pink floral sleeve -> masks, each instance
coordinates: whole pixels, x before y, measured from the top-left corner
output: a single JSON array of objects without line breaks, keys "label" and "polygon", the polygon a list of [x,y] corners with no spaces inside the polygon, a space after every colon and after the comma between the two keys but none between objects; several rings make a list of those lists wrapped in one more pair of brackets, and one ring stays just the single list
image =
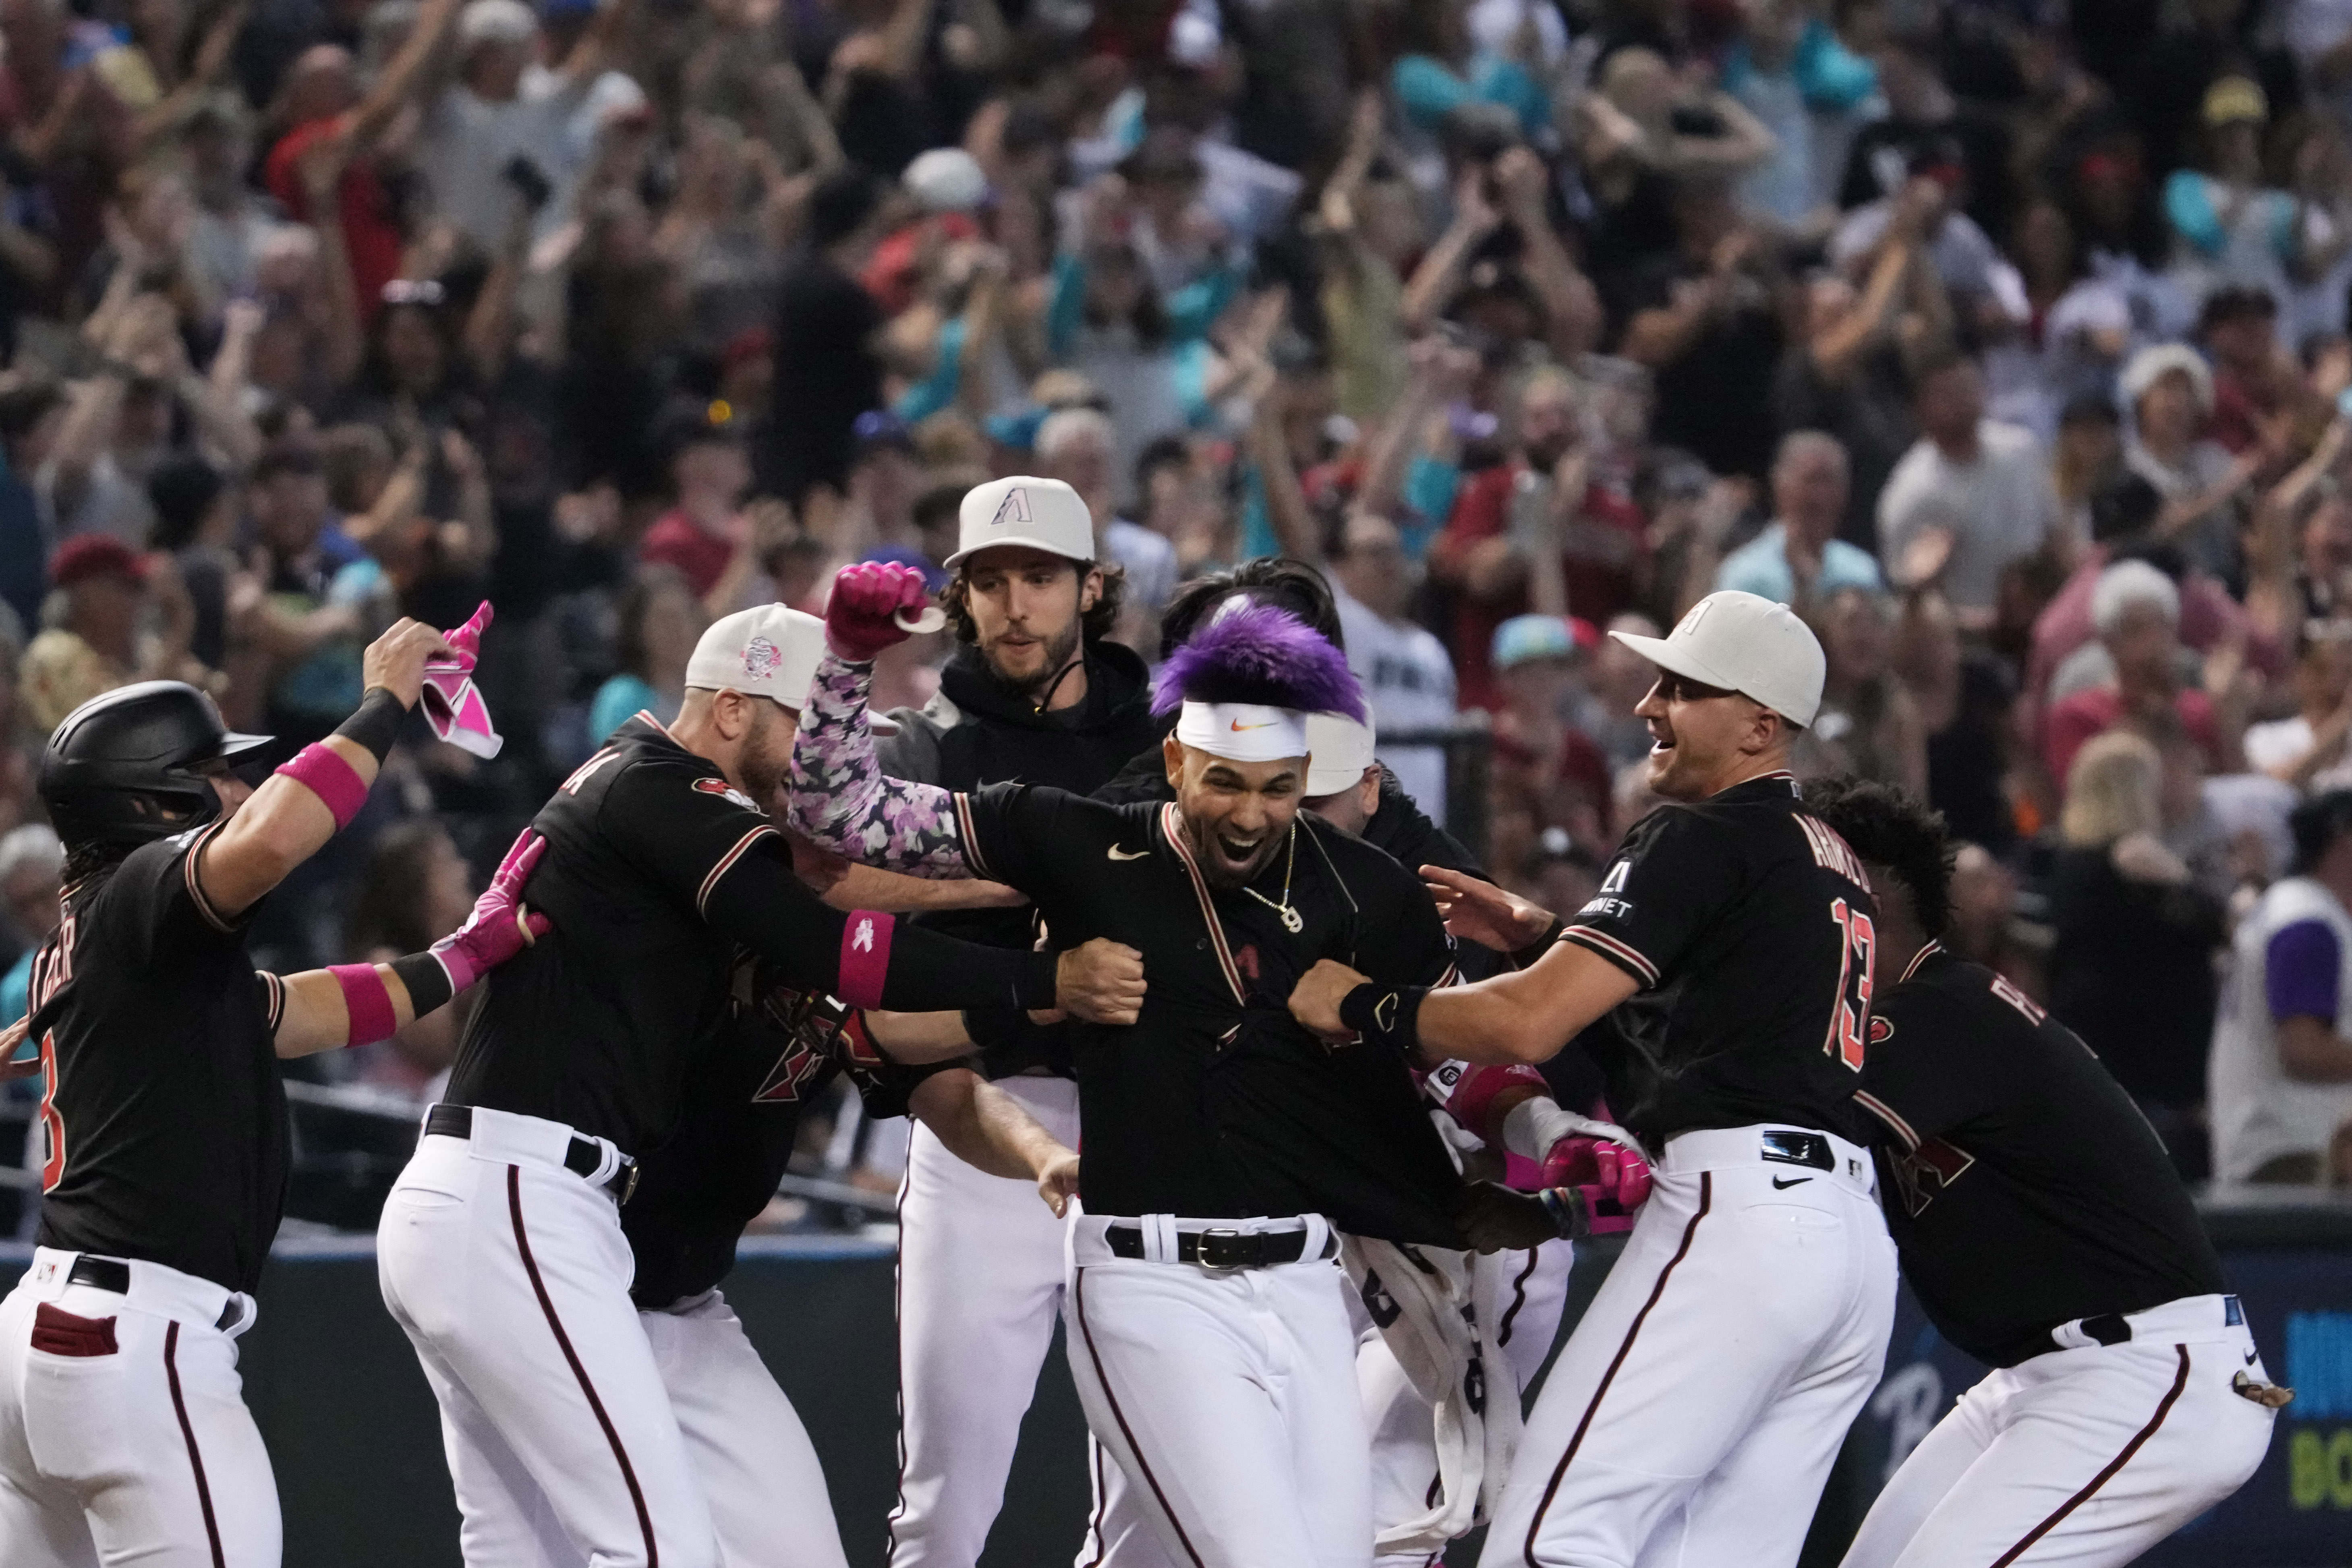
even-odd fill
[{"label": "pink floral sleeve", "polygon": [[873,745],[866,704],[872,672],[871,664],[849,664],[829,651],[820,662],[796,734],[787,789],[790,825],[824,848],[857,862],[927,878],[950,879],[974,877],[962,840],[953,792],[932,785],[883,775]]}]

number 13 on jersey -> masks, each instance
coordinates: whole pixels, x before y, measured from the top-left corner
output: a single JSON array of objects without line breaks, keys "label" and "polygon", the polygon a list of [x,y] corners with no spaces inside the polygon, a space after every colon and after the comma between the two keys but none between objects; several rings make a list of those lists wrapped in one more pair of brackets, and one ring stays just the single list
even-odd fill
[{"label": "number 13 on jersey", "polygon": [[1834,1054],[1846,1068],[1859,1072],[1864,1066],[1870,1020],[1874,947],[1874,926],[1871,916],[1839,898],[1831,906],[1831,916],[1841,930],[1841,970],[1833,1014],[1823,1048],[1825,1054]]}]

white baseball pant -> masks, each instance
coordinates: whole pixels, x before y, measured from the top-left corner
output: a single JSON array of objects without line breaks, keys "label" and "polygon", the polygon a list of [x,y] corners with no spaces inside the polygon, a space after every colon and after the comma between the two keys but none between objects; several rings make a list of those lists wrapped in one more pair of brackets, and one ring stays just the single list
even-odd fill
[{"label": "white baseball pant", "polygon": [[[468,1568],[530,1568],[585,1559],[604,1568],[713,1568],[720,1562],[711,1516],[640,1316],[627,1296],[635,1264],[611,1194],[562,1163],[572,1130],[551,1121],[476,1108],[470,1139],[427,1134],[394,1187],[379,1224],[378,1268],[386,1306],[411,1340],[441,1408],[445,1447],[461,1513],[461,1545]],[[617,1168],[618,1154],[606,1144],[604,1175]]]},{"label": "white baseball pant", "polygon": [[1559,1354],[1537,1403],[1481,1560],[1482,1568],[1785,1567],[1796,1560],[1823,1482],[1852,1419],[1877,1381],[1892,1321],[1896,1271],[1866,1150],[1831,1137],[1832,1171],[1762,1160],[1764,1127],[1686,1132],[1671,1140],[1625,1250]]},{"label": "white baseball pant", "polygon": [[[1433,1408],[1414,1389],[1381,1335],[1370,1331],[1359,1341],[1357,1374],[1370,1428],[1370,1477],[1374,1533],[1424,1512],[1433,1502],[1439,1469]],[[1491,1389],[1489,1397],[1519,1397],[1541,1371],[1559,1332],[1572,1260],[1572,1246],[1564,1239],[1530,1249],[1517,1249],[1474,1257],[1472,1279],[1476,1313],[1513,1375],[1510,1389]],[[1376,1558],[1381,1568],[1405,1568],[1433,1561],[1427,1552]]]},{"label": "white baseball pant", "polygon": [[[0,1568],[84,1568],[136,1563],[142,1568],[276,1568],[282,1555],[279,1505],[267,1448],[242,1399],[235,1341],[256,1319],[251,1297],[160,1265],[131,1260],[128,1294],[68,1282],[77,1254],[43,1247],[0,1308]],[[232,1304],[236,1310],[226,1330],[217,1326]]]},{"label": "white baseball pant", "polygon": [[2266,1452],[2276,1414],[2231,1390],[2237,1373],[2267,1382],[2252,1341],[2229,1297],[2186,1298],[2127,1317],[2134,1337],[2123,1343],[2053,1351],[1990,1374],[1968,1392],[1909,1456],[1875,1500],[1843,1563],[1845,1568],[2120,1568],[2237,1489],[2255,1472]]},{"label": "white baseball pant", "polygon": [[[1325,1254],[1330,1233],[1323,1218],[1248,1220],[1124,1219],[1082,1215],[1071,1226],[1071,1281],[1066,1306],[1066,1350],[1091,1431],[1123,1472],[1129,1500],[1149,1518],[1165,1557],[1178,1568],[1370,1568],[1371,1541],[1368,1433],[1355,1375],[1355,1339],[1346,1313],[1344,1276]],[[1173,1236],[1184,1230],[1287,1231],[1306,1229],[1301,1261],[1262,1268],[1216,1270],[1174,1261]],[[1147,1258],[1114,1258],[1102,1234],[1112,1224],[1143,1227]]]},{"label": "white baseball pant", "polygon": [[[954,1156],[927,1127],[915,1126],[899,1208],[898,1304],[901,1488],[890,1521],[889,1568],[973,1568],[1000,1508],[1023,1422],[1050,1347],[1066,1278],[1065,1224],[1045,1205],[1034,1183],[986,1174]],[[1067,1079],[1022,1076],[996,1083],[1065,1145],[1078,1147],[1077,1085]]]}]

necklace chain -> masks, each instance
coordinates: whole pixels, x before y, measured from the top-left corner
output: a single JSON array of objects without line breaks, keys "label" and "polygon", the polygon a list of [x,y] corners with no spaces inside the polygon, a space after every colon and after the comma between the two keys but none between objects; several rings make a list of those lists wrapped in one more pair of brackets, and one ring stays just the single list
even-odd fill
[{"label": "necklace chain", "polygon": [[1289,830],[1284,887],[1280,902],[1270,900],[1252,887],[1244,885],[1242,890],[1256,900],[1277,912],[1286,930],[1295,935],[1303,930],[1303,919],[1290,902],[1292,876],[1295,867],[1297,828],[1295,823]]}]

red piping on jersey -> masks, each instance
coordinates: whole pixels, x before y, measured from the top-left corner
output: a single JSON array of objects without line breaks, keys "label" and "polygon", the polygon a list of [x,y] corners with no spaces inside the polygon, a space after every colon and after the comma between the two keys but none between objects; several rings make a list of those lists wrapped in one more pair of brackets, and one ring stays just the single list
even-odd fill
[{"label": "red piping on jersey", "polygon": [[1525,1538],[1524,1557],[1528,1568],[1538,1568],[1537,1542],[1543,1521],[1556,1496],[1567,1468],[1577,1453],[1601,1401],[1623,1364],[1645,1321],[1661,1298],[1673,1271],[1688,1254],[1697,1227],[1711,1207],[1711,1172],[1701,1172],[1698,1206],[1687,1224],[1677,1250],[1660,1273],[1651,1293],[1633,1321],[1624,1338],[1591,1396],[1566,1449],[1550,1477]]},{"label": "red piping on jersey", "polygon": [[971,870],[982,879],[995,879],[994,875],[984,864],[978,847],[979,837],[972,819],[969,792],[956,792],[952,798],[965,860]]},{"label": "red piping on jersey", "polygon": [[1237,1003],[1246,1004],[1246,996],[1238,970],[1203,877],[1184,837],[1181,819],[1175,804],[1163,805],[1160,822],[1161,829],[1192,882],[1201,909],[1224,975]]},{"label": "red piping on jersey", "polygon": [[659,1568],[658,1552],[647,1506],[625,1447],[568,1335],[560,1320],[530,1247],[520,1207],[519,1185],[520,1166],[509,1163],[507,1186],[513,1231],[520,1254],[539,1302],[558,1345],[584,1395],[616,1458],[640,1524],[646,1550],[646,1568]]},{"label": "red piping on jersey", "polygon": [[2191,1366],[2188,1345],[2177,1344],[2179,1365],[2174,1383],[2160,1402],[2151,1420],[2133,1436],[2122,1450],[2088,1483],[1990,1564],[1992,1568],[2006,1568],[2112,1479],[2160,1427],[2183,1390]]},{"label": "red piping on jersey", "polygon": [[1083,1284],[1087,1269],[1079,1268],[1072,1289],[1082,1334],[1100,1387],[1131,1453],[1194,1568],[1206,1568],[1202,1559],[1192,1542],[1150,1466],[1117,1400],[1093,1340],[1084,1307]]},{"label": "red piping on jersey", "polygon": [[1108,1501],[1108,1489],[1101,1474],[1102,1465],[1114,1462],[1102,1450],[1099,1441],[1088,1434],[1091,1504],[1087,1534],[1096,1550],[1082,1568],[1099,1568],[1108,1553],[1108,1542],[1102,1532]]},{"label": "red piping on jersey", "polygon": [[226,1568],[225,1554],[197,1440],[187,1411],[176,1366],[176,1346],[181,1324],[175,1320],[168,1324],[164,1343],[163,1362],[174,1410],[188,1452],[214,1568]]},{"label": "red piping on jersey", "polygon": [[1916,1152],[1922,1141],[1905,1118],[1883,1101],[1866,1091],[1855,1090],[1853,1097],[1856,1102],[1874,1115],[1904,1141],[1908,1151]]},{"label": "red piping on jersey", "polygon": [[225,823],[226,819],[218,819],[200,832],[182,858],[184,880],[190,896],[201,917],[217,931],[225,934],[233,932],[236,928],[217,913],[201,888],[196,873],[196,863],[202,849]]},{"label": "red piping on jersey", "polygon": [[[893,1292],[894,1323],[897,1327],[898,1365],[901,1379],[893,1395],[899,1425],[897,1436],[898,1488],[894,1507],[886,1518],[886,1563],[895,1557],[898,1542],[898,1524],[907,1510],[906,1479],[908,1460],[906,1415],[907,1365],[903,1303],[903,1250],[893,1248]],[[904,1210],[911,1182],[912,1158],[902,1169],[893,1213],[903,1237],[906,1226]]]},{"label": "red piping on jersey", "polygon": [[1658,984],[1661,973],[1653,963],[1634,948],[1608,933],[1590,927],[1572,925],[1562,930],[1561,940],[1573,941],[1616,961],[1633,972],[1634,977],[1652,986]]},{"label": "red piping on jersey", "polygon": [[772,826],[762,826],[751,829],[713,866],[698,889],[697,902],[698,915],[705,914],[708,898],[722,878],[751,846],[763,837],[775,836],[776,831]]},{"label": "red piping on jersey", "polygon": [[1526,1288],[1540,1259],[1539,1247],[1528,1249],[1528,1261],[1513,1280],[1513,1301],[1502,1314],[1497,1326],[1496,1344],[1499,1347],[1508,1343],[1514,1320],[1526,1303]]},{"label": "red piping on jersey", "polygon": [[1939,942],[1930,940],[1908,963],[1899,977],[1898,984],[1909,982],[1921,965],[1932,955],[1942,951]]}]

